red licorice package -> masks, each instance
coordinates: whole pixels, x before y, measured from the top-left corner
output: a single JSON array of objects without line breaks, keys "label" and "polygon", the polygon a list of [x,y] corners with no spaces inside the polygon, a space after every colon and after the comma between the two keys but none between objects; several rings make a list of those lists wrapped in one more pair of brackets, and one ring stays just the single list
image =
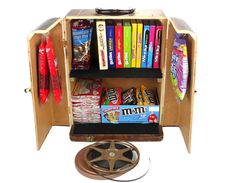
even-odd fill
[{"label": "red licorice package", "polygon": [[46,101],[48,97],[49,91],[49,73],[47,60],[46,51],[46,47],[45,49],[46,44],[46,40],[44,39],[42,39],[41,43],[38,48],[38,66],[39,84],[39,97],[42,104],[44,104]]},{"label": "red licorice package", "polygon": [[120,105],[121,103],[121,88],[104,88],[103,93],[102,101],[101,104],[104,105]]},{"label": "red licorice package", "polygon": [[56,102],[56,103],[60,103],[61,99],[62,92],[61,88],[61,84],[59,72],[58,67],[58,62],[55,53],[54,54],[53,43],[52,38],[49,36],[48,35],[46,47],[47,59],[50,73],[50,77],[51,79],[53,92],[54,98]]}]

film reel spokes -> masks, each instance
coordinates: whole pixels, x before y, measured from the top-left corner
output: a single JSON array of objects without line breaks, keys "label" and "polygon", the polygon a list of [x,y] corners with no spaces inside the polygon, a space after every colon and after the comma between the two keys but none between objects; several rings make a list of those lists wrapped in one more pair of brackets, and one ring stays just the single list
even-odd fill
[{"label": "film reel spokes", "polygon": [[132,169],[138,164],[139,158],[139,152],[137,148],[133,145],[127,142],[117,141],[106,141],[104,142],[99,142],[94,144],[90,146],[89,147],[90,150],[85,158],[85,160],[89,166],[90,167],[95,170],[98,174],[102,175],[106,175],[117,174],[117,173],[122,174]]}]

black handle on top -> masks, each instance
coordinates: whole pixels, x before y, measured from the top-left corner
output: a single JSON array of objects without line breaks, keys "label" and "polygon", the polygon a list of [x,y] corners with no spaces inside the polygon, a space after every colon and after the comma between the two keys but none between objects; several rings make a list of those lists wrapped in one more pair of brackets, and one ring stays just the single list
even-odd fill
[{"label": "black handle on top", "polygon": [[121,15],[132,14],[136,11],[135,10],[134,8],[130,9],[123,10],[119,9],[108,9],[96,8],[95,10],[97,14],[107,15],[114,16]]}]

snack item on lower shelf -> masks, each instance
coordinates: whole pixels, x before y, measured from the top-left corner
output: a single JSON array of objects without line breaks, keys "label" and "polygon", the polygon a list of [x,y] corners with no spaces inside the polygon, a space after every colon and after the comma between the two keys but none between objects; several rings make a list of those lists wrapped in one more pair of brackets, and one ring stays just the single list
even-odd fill
[{"label": "snack item on lower shelf", "polygon": [[137,103],[136,97],[135,94],[135,88],[133,87],[131,88],[130,88],[122,92],[121,97],[122,95],[122,105],[136,105]]},{"label": "snack item on lower shelf", "polygon": [[72,69],[88,70],[90,67],[91,58],[90,53],[90,49],[92,33],[93,21],[95,20],[72,20],[72,24],[71,27],[72,31],[73,55],[72,65]]},{"label": "snack item on lower shelf", "polygon": [[188,73],[189,72],[188,65],[187,48],[185,39],[183,34],[180,34],[176,33],[173,47],[171,63],[171,79],[174,90],[176,94],[178,102],[183,100],[187,89]]},{"label": "snack item on lower shelf", "polygon": [[146,105],[156,105],[157,102],[156,101],[154,93],[152,90],[147,88],[143,85],[141,85],[141,89],[143,100],[143,104]]},{"label": "snack item on lower shelf", "polygon": [[100,79],[78,79],[78,80],[75,85],[74,89],[72,93],[72,109],[73,117],[74,121],[78,122],[87,123],[101,122],[100,108],[100,104],[102,89],[102,84]]},{"label": "snack item on lower shelf", "polygon": [[103,91],[103,95],[101,105],[120,105],[121,103],[121,88],[104,88]]},{"label": "snack item on lower shelf", "polygon": [[75,99],[93,99],[100,98],[101,96],[102,88],[101,84],[101,80],[99,79],[79,79],[78,82],[76,82],[74,89],[72,93],[72,98]]},{"label": "snack item on lower shelf", "polygon": [[143,99],[142,94],[140,86],[139,88],[136,88],[136,95],[137,105],[143,105]]}]

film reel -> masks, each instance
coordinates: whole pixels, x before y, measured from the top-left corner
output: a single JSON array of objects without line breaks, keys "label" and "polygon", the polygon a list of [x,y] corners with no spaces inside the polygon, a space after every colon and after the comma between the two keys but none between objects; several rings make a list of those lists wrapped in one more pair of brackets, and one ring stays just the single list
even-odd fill
[{"label": "film reel", "polygon": [[75,163],[78,171],[85,176],[89,178],[98,179],[109,179],[111,180],[127,172],[132,169],[138,164],[140,155],[138,150],[135,146],[130,143],[121,141],[101,141],[88,146],[79,151],[75,159]]}]

